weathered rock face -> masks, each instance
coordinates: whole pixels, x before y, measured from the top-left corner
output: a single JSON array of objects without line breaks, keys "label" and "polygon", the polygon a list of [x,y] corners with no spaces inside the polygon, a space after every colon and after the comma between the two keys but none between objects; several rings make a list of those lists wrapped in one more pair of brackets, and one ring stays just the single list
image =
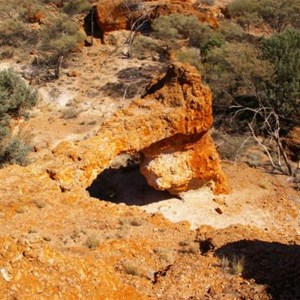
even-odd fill
[{"label": "weathered rock face", "polygon": [[147,1],[131,1],[133,3],[127,3],[130,1],[119,0],[112,1],[110,0],[99,0],[97,7],[97,22],[103,33],[116,30],[130,29],[134,21],[145,15],[150,21],[153,20],[161,15],[168,15],[174,13],[196,16],[199,20],[199,21],[208,23],[213,27],[217,27],[218,23],[216,18],[209,14],[200,12],[192,6],[192,1],[181,0]]},{"label": "weathered rock face", "polygon": [[289,153],[291,158],[292,159],[300,165],[300,127],[294,127],[293,129],[289,131],[289,132],[284,140],[284,144],[288,150]]},{"label": "weathered rock face", "polygon": [[165,75],[150,83],[143,98],[135,100],[126,108],[118,112],[108,121],[102,125],[97,136],[85,141],[74,144],[67,142],[60,144],[54,151],[54,158],[46,165],[46,170],[52,179],[56,180],[63,190],[72,190],[78,187],[85,188],[91,185],[94,179],[108,166],[115,156],[121,153],[133,153],[142,152],[145,158],[142,164],[142,171],[146,176],[149,184],[160,190],[166,190],[176,194],[189,189],[194,189],[213,181],[215,192],[228,192],[226,181],[220,167],[219,159],[214,146],[209,136],[208,131],[212,123],[212,97],[209,88],[201,83],[201,78],[194,67],[181,64],[173,64],[168,69]]},{"label": "weathered rock face", "polygon": [[141,171],[147,179],[148,184],[159,190],[167,190],[172,194],[179,194],[184,191],[192,189],[196,189],[210,183],[215,193],[227,192],[227,187],[225,178],[221,170],[219,158],[212,140],[208,132],[200,136],[184,137],[180,135],[163,141],[151,146],[143,151],[144,157],[141,167]]}]

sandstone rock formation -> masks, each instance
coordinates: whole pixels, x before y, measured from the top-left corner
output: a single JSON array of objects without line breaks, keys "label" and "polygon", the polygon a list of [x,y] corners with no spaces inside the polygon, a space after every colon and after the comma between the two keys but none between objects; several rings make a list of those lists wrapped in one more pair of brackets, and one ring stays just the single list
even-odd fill
[{"label": "sandstone rock formation", "polygon": [[208,132],[212,124],[212,97],[209,88],[201,83],[201,78],[195,68],[188,65],[178,64],[173,64],[168,69],[166,74],[150,83],[143,98],[134,100],[128,107],[116,113],[112,118],[102,125],[97,135],[91,139],[77,143],[63,142],[53,152],[55,158],[48,158],[49,162],[46,165],[46,170],[50,177],[56,181],[63,190],[72,190],[79,187],[86,188],[91,185],[93,181],[110,163],[119,153],[134,153],[141,152],[144,157],[142,164],[142,171],[146,176],[149,184],[160,190],[167,190],[175,194],[190,189],[194,189],[209,183],[213,181],[213,188],[216,193],[228,191],[226,180],[221,170],[219,159]]},{"label": "sandstone rock formation", "polygon": [[130,29],[134,21],[140,18],[144,15],[150,22],[161,15],[168,15],[173,13],[177,13],[196,16],[200,22],[204,22],[208,23],[213,27],[217,27],[218,25],[217,19],[211,15],[199,11],[192,5],[192,1],[181,0],[145,1],[137,1],[113,0],[115,1],[107,0],[99,0],[97,7],[97,22],[103,33],[116,30]]},{"label": "sandstone rock formation", "polygon": [[[0,298],[49,299],[61,298],[68,299],[147,299],[156,277],[154,270],[166,267],[172,259],[172,254],[164,261],[151,249],[160,249],[164,228],[169,226],[168,236],[172,236],[176,230],[176,241],[170,240],[175,246],[189,234],[189,224],[171,224],[161,216],[150,216],[135,208],[114,205],[91,198],[85,190],[102,171],[109,166],[113,159],[120,153],[141,153],[144,158],[142,168],[150,184],[159,189],[166,189],[175,194],[191,188],[196,188],[213,180],[216,192],[227,192],[226,180],[221,170],[219,160],[208,132],[212,122],[211,93],[208,87],[201,83],[201,78],[195,69],[189,65],[173,64],[168,69],[166,74],[150,83],[143,98],[134,100],[128,107],[117,112],[112,118],[102,125],[95,137],[78,143],[66,142],[60,144],[52,153],[27,167],[9,166],[0,171],[0,227],[2,231],[0,237]],[[131,272],[138,273],[148,291],[141,295],[138,288],[130,287],[131,276],[127,286],[120,278],[119,272],[129,277]],[[93,238],[93,232],[101,232],[108,228],[113,230],[113,236],[102,234]],[[147,232],[157,237],[144,240],[145,228],[142,224],[147,225]],[[132,270],[131,261],[138,266],[138,270]],[[126,223],[135,228],[128,231]],[[120,239],[125,233],[126,239]],[[88,249],[95,249],[94,253]]]}]

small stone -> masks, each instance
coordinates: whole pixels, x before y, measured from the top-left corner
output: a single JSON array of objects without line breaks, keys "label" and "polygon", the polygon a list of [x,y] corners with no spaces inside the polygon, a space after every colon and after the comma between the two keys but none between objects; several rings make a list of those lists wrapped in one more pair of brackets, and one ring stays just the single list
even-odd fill
[{"label": "small stone", "polygon": [[226,205],[226,204],[225,200],[219,197],[215,197],[214,199],[213,197],[213,201],[218,204],[221,205]]},{"label": "small stone", "polygon": [[223,210],[219,207],[218,207],[214,210],[219,214],[223,214]]},{"label": "small stone", "polygon": [[2,276],[5,281],[10,282],[11,278],[6,269],[4,268],[2,268],[1,270],[0,268],[0,272]]}]

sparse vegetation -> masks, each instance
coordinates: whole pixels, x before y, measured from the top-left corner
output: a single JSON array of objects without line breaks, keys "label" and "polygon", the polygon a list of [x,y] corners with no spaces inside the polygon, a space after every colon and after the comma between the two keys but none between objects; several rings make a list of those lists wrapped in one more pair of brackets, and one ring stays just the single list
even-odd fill
[{"label": "sparse vegetation", "polygon": [[89,1],[87,0],[68,0],[70,1],[65,1],[63,8],[63,10],[66,14],[71,15],[77,14],[89,11],[91,9],[91,5]]},{"label": "sparse vegetation", "polygon": [[119,220],[121,221],[119,221],[121,225],[128,225],[135,226],[137,227],[142,225],[143,224],[143,220],[137,217],[129,217],[127,218],[123,218]]},{"label": "sparse vegetation", "polygon": [[284,30],[289,26],[293,26],[299,28],[300,0],[236,0],[228,5],[228,9],[231,16],[236,18],[238,23],[245,28],[249,29],[251,25],[256,26],[264,23],[274,30],[280,32]]},{"label": "sparse vegetation", "polygon": [[140,275],[139,273],[139,269],[135,264],[131,263],[127,262],[129,263],[124,263],[123,266],[124,270],[126,274],[134,276],[138,276]]},{"label": "sparse vegetation", "polygon": [[154,253],[158,255],[161,259],[165,261],[166,263],[171,264],[174,262],[175,258],[173,252],[173,250],[168,248],[156,248],[155,250],[154,248]]},{"label": "sparse vegetation", "polygon": [[78,117],[78,116],[81,112],[78,108],[74,107],[67,107],[63,110],[62,114],[62,118],[65,119],[74,119]]},{"label": "sparse vegetation", "polygon": [[28,109],[35,105],[37,101],[37,92],[30,86],[26,84],[20,76],[11,69],[0,72],[0,136],[1,140],[0,145],[0,166],[4,166],[6,164],[17,164],[24,165],[28,163],[27,156],[31,149],[32,148],[18,136],[12,136],[10,127],[11,119],[23,117],[27,109]]},{"label": "sparse vegetation", "polygon": [[46,205],[44,201],[42,200],[35,200],[34,203],[35,204],[37,208],[41,209],[45,207]]},{"label": "sparse vegetation", "polygon": [[241,275],[244,269],[245,263],[245,257],[243,256],[238,256],[234,255],[232,259],[230,264],[231,266],[231,270],[230,268],[231,273],[237,275]]},{"label": "sparse vegetation", "polygon": [[242,275],[245,265],[245,258],[242,254],[241,256],[234,255],[231,257],[223,256],[219,257],[219,265],[224,271],[234,275]]},{"label": "sparse vegetation", "polygon": [[98,234],[94,233],[94,234],[89,235],[85,243],[85,244],[89,249],[93,249],[98,247],[100,243],[100,239]]},{"label": "sparse vegetation", "polygon": [[186,39],[190,37],[192,33],[200,24],[195,16],[187,16],[179,14],[172,14],[168,16],[161,16],[154,20],[152,24],[153,33],[154,37],[167,41],[170,43],[174,42],[174,40],[182,39]]},{"label": "sparse vegetation", "polygon": [[1,143],[0,148],[0,167],[5,165],[8,164],[16,164],[23,165],[23,166],[29,163],[28,155],[32,149],[30,145],[27,144],[18,137],[10,137],[7,142],[5,141]]},{"label": "sparse vegetation", "polygon": [[223,256],[219,258],[219,262],[220,266],[223,270],[227,272],[229,270],[230,266],[230,261],[228,257],[224,256]]},{"label": "sparse vegetation", "polygon": [[[47,72],[52,68],[56,69],[61,66],[62,62],[60,60],[61,57],[66,57],[78,44],[84,40],[84,36],[80,33],[78,21],[76,15],[84,12],[91,8],[91,6],[88,0],[77,0],[73,1],[65,0],[50,1],[44,0],[24,0],[14,1],[1,1],[0,6],[1,15],[0,26],[0,46],[8,47],[5,53],[10,53],[10,57],[17,56],[19,60],[28,60],[33,52],[36,54],[32,62],[35,67],[35,71],[32,75],[35,79],[39,78],[43,80],[55,79],[57,74],[50,76]],[[40,26],[34,26],[33,23],[38,23]],[[56,6],[56,13],[52,13]]]},{"label": "sparse vegetation", "polygon": [[181,62],[188,63],[196,67],[199,71],[203,71],[204,68],[202,63],[201,62],[200,58],[201,58],[200,54],[200,50],[196,48],[181,48],[176,52],[176,56],[177,60]]},{"label": "sparse vegetation", "polygon": [[196,254],[200,252],[199,245],[193,241],[191,240],[184,240],[179,243],[180,248],[181,247],[180,251],[181,253],[192,254]]},{"label": "sparse vegetation", "polygon": [[150,56],[160,52],[160,48],[159,46],[152,38],[140,35],[135,38],[132,47],[131,52],[132,50],[132,57],[136,57],[139,59],[144,59]]}]

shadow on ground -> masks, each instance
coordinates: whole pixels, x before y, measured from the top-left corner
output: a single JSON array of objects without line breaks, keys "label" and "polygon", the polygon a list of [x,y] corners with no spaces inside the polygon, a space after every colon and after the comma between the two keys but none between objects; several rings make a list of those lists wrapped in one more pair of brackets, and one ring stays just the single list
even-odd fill
[{"label": "shadow on ground", "polygon": [[241,240],[241,241],[230,243],[218,249],[215,253],[220,257],[228,257],[230,260],[234,257],[245,257],[245,263],[242,275],[245,279],[253,278],[258,284],[266,284],[268,287],[268,292],[272,295],[272,299],[279,300],[286,300],[291,299],[293,300],[300,299],[300,246],[283,244],[272,242]]},{"label": "shadow on ground", "polygon": [[87,190],[92,197],[116,203],[124,203],[128,205],[135,205],[140,206],[172,198],[175,198],[167,192],[158,191],[154,189],[147,184],[146,180],[139,170],[139,166],[119,168],[117,169],[107,169],[102,172]]}]

